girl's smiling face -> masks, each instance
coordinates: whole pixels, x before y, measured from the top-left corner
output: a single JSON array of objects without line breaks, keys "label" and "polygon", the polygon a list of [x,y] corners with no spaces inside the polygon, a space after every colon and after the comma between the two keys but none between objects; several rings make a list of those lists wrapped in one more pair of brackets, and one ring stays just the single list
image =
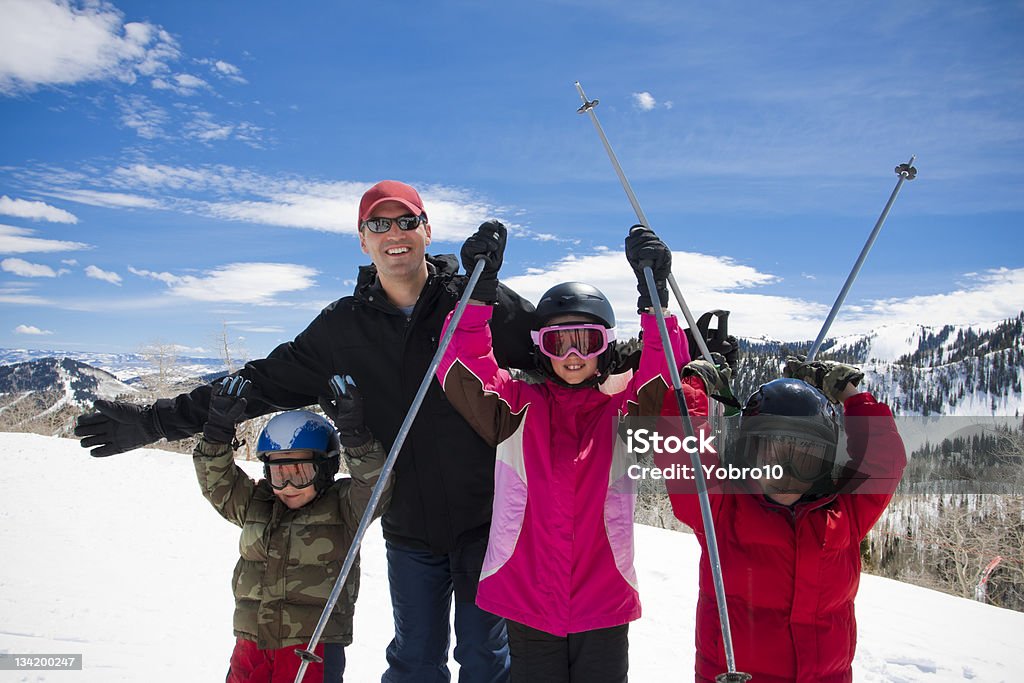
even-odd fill
[{"label": "girl's smiling face", "polygon": [[[571,385],[578,385],[588,380],[598,373],[598,357],[583,360],[577,353],[570,353],[564,360],[549,358],[555,375],[565,383]],[[591,324],[595,321],[579,315],[568,314],[563,316],[558,316],[545,322],[546,326],[567,324],[572,323]]]}]

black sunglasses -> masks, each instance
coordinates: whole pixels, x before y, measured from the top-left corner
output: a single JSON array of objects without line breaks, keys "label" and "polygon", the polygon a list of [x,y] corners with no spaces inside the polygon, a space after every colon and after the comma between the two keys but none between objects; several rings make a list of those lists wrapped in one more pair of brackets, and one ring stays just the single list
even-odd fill
[{"label": "black sunglasses", "polygon": [[400,230],[407,231],[415,230],[421,225],[428,221],[425,213],[418,216],[411,215],[406,215],[395,218],[379,217],[369,218],[363,221],[360,225],[360,229],[366,229],[374,233],[385,233],[389,231],[393,222],[397,224]]}]

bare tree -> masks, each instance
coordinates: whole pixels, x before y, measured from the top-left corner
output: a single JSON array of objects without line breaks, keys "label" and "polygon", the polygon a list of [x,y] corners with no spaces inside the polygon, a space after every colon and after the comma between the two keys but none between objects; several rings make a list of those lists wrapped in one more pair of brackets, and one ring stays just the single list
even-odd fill
[{"label": "bare tree", "polygon": [[156,371],[154,382],[155,386],[151,387],[158,395],[162,395],[172,382],[172,371],[177,363],[177,345],[162,339],[155,339],[142,346],[139,351],[140,355],[153,365]]}]

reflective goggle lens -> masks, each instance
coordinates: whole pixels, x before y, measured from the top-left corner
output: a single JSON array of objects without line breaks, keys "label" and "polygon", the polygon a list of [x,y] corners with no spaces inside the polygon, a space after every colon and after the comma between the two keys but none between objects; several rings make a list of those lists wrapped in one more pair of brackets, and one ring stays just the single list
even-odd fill
[{"label": "reflective goggle lens", "polygon": [[594,324],[573,325],[544,327],[532,334],[535,343],[545,355],[555,359],[562,360],[574,352],[585,360],[598,356],[607,349],[609,340],[614,338],[613,333],[603,326]]},{"label": "reflective goggle lens", "polygon": [[788,469],[794,478],[804,482],[814,482],[833,466],[827,457],[828,447],[821,443],[789,437],[771,437],[759,436],[756,443],[756,464],[760,467],[774,465],[780,465]]},{"label": "reflective goggle lens", "polygon": [[393,222],[397,223],[400,230],[407,231],[414,230],[424,223],[426,223],[426,217],[424,213],[419,216],[415,216],[410,214],[394,218],[380,217],[368,218],[361,223],[361,227],[374,233],[384,233],[389,231]]},{"label": "reflective goggle lens", "polygon": [[289,485],[297,489],[306,488],[314,483],[317,471],[317,467],[314,461],[307,459],[280,459],[272,461],[264,461],[264,467],[265,477],[274,489],[280,490]]}]

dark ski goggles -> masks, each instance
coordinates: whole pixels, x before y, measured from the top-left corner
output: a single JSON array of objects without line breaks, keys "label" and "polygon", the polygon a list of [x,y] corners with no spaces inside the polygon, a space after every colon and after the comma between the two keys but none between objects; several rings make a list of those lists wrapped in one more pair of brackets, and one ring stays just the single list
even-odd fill
[{"label": "dark ski goggles", "polygon": [[805,483],[815,482],[832,469],[833,462],[829,456],[830,447],[822,443],[790,436],[774,435],[751,436],[756,467],[780,465],[794,478]]},{"label": "dark ski goggles", "polygon": [[610,329],[598,324],[571,323],[566,325],[547,326],[531,332],[532,340],[545,356],[562,361],[574,352],[584,361],[598,356],[608,348],[610,342],[615,339],[614,329]]},{"label": "dark ski goggles", "polygon": [[281,490],[290,485],[294,488],[299,489],[307,488],[315,483],[318,469],[318,463],[316,459],[304,458],[281,458],[270,460],[263,456],[264,472],[265,478],[273,489]]},{"label": "dark ski goggles", "polygon": [[426,214],[415,216],[410,214],[401,216],[396,218],[380,217],[369,218],[365,220],[360,224],[360,228],[368,230],[374,233],[385,233],[389,231],[393,223],[397,223],[400,230],[405,231],[415,230],[421,225],[427,222]]}]

